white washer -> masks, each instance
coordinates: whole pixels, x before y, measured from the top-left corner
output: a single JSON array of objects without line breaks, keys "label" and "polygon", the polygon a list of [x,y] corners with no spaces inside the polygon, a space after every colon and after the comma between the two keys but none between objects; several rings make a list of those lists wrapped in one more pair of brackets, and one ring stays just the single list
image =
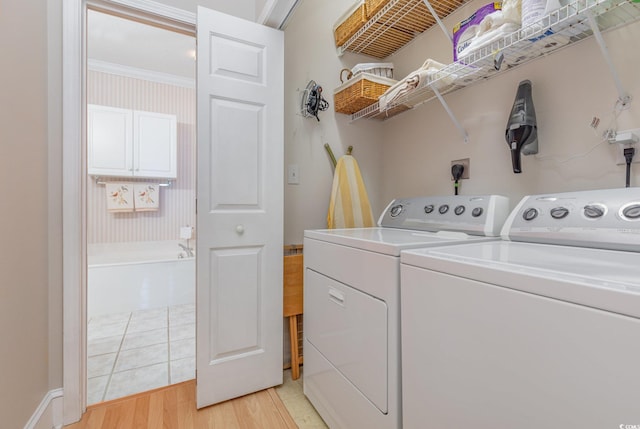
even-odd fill
[{"label": "white washer", "polygon": [[640,427],[640,188],[631,188],[525,197],[510,215],[502,231],[504,241],[405,251],[401,257],[403,408],[404,429],[432,427],[447,429],[527,429],[570,428],[595,429]]},{"label": "white washer", "polygon": [[498,196],[449,196],[405,199],[392,201],[382,215],[376,228],[305,231],[304,346],[304,392],[331,429],[397,429],[401,427],[399,293],[400,267],[400,251],[404,249],[495,239],[508,213],[508,199]]}]

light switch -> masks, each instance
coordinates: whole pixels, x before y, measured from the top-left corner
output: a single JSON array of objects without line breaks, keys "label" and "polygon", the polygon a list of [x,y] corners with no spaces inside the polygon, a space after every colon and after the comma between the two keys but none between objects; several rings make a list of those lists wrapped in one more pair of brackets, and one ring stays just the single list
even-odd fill
[{"label": "light switch", "polygon": [[288,178],[287,180],[288,184],[299,184],[299,169],[297,164],[292,164],[288,165]]}]

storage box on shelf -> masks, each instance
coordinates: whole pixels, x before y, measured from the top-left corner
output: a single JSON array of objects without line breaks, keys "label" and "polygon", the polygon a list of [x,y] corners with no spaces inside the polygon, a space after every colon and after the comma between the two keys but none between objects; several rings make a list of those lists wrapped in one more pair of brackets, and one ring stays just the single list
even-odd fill
[{"label": "storage box on shelf", "polygon": [[387,89],[396,83],[394,80],[368,73],[360,73],[334,90],[334,110],[339,113],[352,114],[372,104],[377,103],[379,96],[383,94]]},{"label": "storage box on shelf", "polygon": [[[352,120],[367,118],[385,119],[413,107],[430,101],[436,97],[435,88],[443,95],[491,77],[501,72],[548,54],[577,41],[587,38],[594,34],[589,22],[589,14],[593,15],[600,31],[609,30],[640,19],[640,3],[628,0],[578,0],[558,9],[534,24],[514,32],[463,57],[457,62],[448,65],[418,90],[408,93],[381,111],[377,102],[352,114]],[[501,63],[496,62],[496,53],[501,53],[503,58]],[[404,109],[397,108],[405,105]]]},{"label": "storage box on shelf", "polygon": [[366,10],[366,6],[363,0],[358,2],[341,17],[334,27],[334,35],[336,46],[339,46],[343,44],[357,32],[367,21]]},{"label": "storage box on shelf", "polygon": [[365,2],[367,13],[367,19],[369,19],[373,17],[381,8],[385,6],[385,5],[390,0],[365,0]]},{"label": "storage box on shelf", "polygon": [[361,73],[369,73],[378,76],[393,79],[393,63],[361,63],[354,66],[351,70],[352,74],[355,76]]}]

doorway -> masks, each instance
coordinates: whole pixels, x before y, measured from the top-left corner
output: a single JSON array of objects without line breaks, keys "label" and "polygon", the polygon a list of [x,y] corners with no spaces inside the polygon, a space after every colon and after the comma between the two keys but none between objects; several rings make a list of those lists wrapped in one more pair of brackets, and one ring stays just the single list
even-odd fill
[{"label": "doorway", "polygon": [[[198,372],[197,396],[203,407],[219,401],[207,397],[200,387],[231,397],[244,394],[282,383],[282,201],[283,45],[282,33],[239,18],[198,6],[197,17],[198,41],[198,66],[215,67],[209,72],[200,69],[197,76],[219,78],[225,83],[211,87],[203,81],[198,83],[197,133],[198,149],[198,203],[203,207],[215,208],[207,198],[212,184],[225,192],[215,195],[224,197],[213,214],[227,214],[232,224],[216,222],[225,234],[206,234],[199,217],[197,235],[214,241],[198,240],[197,263],[198,292],[197,313]],[[63,347],[64,423],[78,421],[86,406],[86,273],[86,196],[87,180],[85,135],[85,47],[86,7],[140,20],[195,36],[196,14],[153,2],[133,0],[75,0],[63,2],[63,163],[63,253]],[[229,309],[225,302],[202,299],[201,292],[210,290],[213,285],[228,298],[236,297],[233,308],[245,307],[253,312],[260,349],[250,353],[243,352],[243,345],[227,352],[238,352],[232,360],[229,353],[213,362],[219,374],[229,378],[229,383],[220,383],[215,374],[202,371],[213,361],[206,355],[217,350],[206,343],[207,339],[219,339],[212,331],[218,331],[233,339],[239,338],[218,323],[221,319],[213,314],[214,310],[224,309],[222,316],[236,317],[238,313]],[[235,295],[237,282],[229,281],[229,274],[243,274],[247,271],[234,269],[235,256],[249,256],[253,250],[254,287],[248,289],[258,301]],[[246,201],[234,198],[245,196],[232,191],[239,188],[258,190],[259,210],[247,210]],[[254,372],[237,372],[228,366],[242,362]],[[269,367],[257,365],[252,360],[268,355]],[[207,265],[218,255],[218,270],[212,271]],[[218,150],[216,158],[201,155],[214,147]],[[225,253],[224,248],[249,249],[243,253]],[[239,325],[222,318],[227,327],[243,328],[246,323]],[[251,163],[247,163],[246,151],[252,147],[259,156],[252,151]],[[266,381],[266,385],[255,387],[255,380]],[[255,235],[254,231],[268,233],[267,238]],[[212,279],[211,272],[227,276]],[[254,91],[257,85],[270,91]],[[239,136],[243,144],[240,151],[237,144]],[[223,242],[215,237],[234,239]],[[269,55],[264,55],[267,42]],[[132,13],[128,3],[134,4]]]},{"label": "doorway", "polygon": [[[86,72],[87,134],[86,238],[87,242],[87,405],[102,402],[195,378],[195,238],[196,148],[195,37],[100,11],[89,9],[87,13],[87,68]],[[145,174],[137,175],[126,163],[136,167],[143,163],[150,167]],[[175,125],[163,129],[164,119]],[[148,121],[152,128],[144,128],[144,120]],[[151,119],[125,120],[140,117]],[[166,149],[169,156],[160,156]]]}]

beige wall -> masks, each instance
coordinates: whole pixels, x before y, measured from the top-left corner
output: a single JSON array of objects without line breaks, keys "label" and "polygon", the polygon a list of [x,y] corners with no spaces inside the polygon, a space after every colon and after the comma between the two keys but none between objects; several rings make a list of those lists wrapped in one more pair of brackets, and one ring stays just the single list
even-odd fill
[{"label": "beige wall", "polygon": [[[0,413],[3,427],[14,428],[23,427],[49,388],[48,370],[48,259],[47,110],[47,6],[45,0],[7,0],[2,2],[0,14],[0,37],[3,41],[0,78],[0,187],[2,220],[0,228],[3,244],[0,248],[0,336],[4,345],[0,348]],[[8,43],[17,40],[21,43]]]},{"label": "beige wall", "polygon": [[[330,27],[353,1],[347,0],[320,2],[306,0],[298,9],[286,29],[286,66],[285,164],[296,163],[300,165],[301,185],[285,185],[285,243],[301,242],[304,229],[324,227],[331,182],[331,171],[322,146],[328,140],[339,154],[349,145],[354,145],[376,216],[393,197],[453,193],[450,177],[450,160],[470,157],[471,178],[462,182],[461,194],[499,193],[511,197],[513,206],[525,194],[624,186],[624,167],[615,165],[615,148],[605,143],[588,153],[600,140],[600,134],[613,120],[612,112],[617,93],[606,65],[593,37],[550,55],[501,74],[487,81],[445,96],[453,111],[468,133],[470,141],[466,144],[437,100],[383,122],[360,120],[350,124],[346,116],[329,111],[322,113],[320,123],[296,116],[300,90],[310,77],[323,84],[329,102],[334,88],[339,84],[338,75],[341,67],[353,67],[357,62],[392,61],[395,65],[395,76],[400,79],[431,57],[447,64],[452,61],[451,45],[438,26],[431,29],[387,59],[381,60],[347,54],[340,58],[336,55]],[[532,80],[534,102],[537,113],[540,155],[523,157],[523,174],[512,174],[510,156],[504,137],[504,130],[519,81]],[[640,62],[640,51],[631,47],[640,37],[640,22],[604,34],[615,64],[628,91],[637,98],[640,88],[637,72]],[[640,128],[640,110],[637,100],[617,118],[618,129]],[[486,2],[480,0],[466,6],[444,21],[449,29]],[[601,124],[596,132],[589,125],[593,116],[601,118]],[[640,186],[640,163],[633,172],[634,183]],[[569,160],[573,155],[586,155]]]},{"label": "beige wall", "polygon": [[49,389],[62,387],[63,364],[62,323],[63,280],[62,259],[63,252],[62,239],[63,232],[62,227],[62,91],[61,83],[62,79],[62,0],[49,0],[47,4],[48,10],[48,121],[49,128],[48,157],[48,192],[49,208],[48,213],[49,255]]},{"label": "beige wall", "polygon": [[[381,198],[385,201],[397,196],[447,194],[453,191],[450,175],[450,160],[471,158],[471,178],[462,182],[461,194],[497,193],[509,196],[513,207],[522,196],[529,194],[616,187],[624,187],[624,166],[615,165],[615,148],[605,142],[589,153],[601,140],[601,134],[610,124],[614,126],[612,113],[617,94],[613,81],[595,39],[591,37],[583,41],[499,75],[487,81],[445,96],[451,108],[468,133],[470,141],[465,145],[438,100],[388,121],[384,128],[385,141],[394,143],[383,145],[383,162]],[[523,157],[523,174],[512,173],[509,151],[504,138],[504,130],[519,82],[525,79],[531,79],[539,132],[539,154]],[[637,99],[617,119],[618,130],[640,128],[640,108],[637,98],[640,93],[640,82],[637,78],[637,70],[640,65],[640,50],[631,48],[640,36],[640,22],[604,34],[624,86]],[[452,61],[450,48],[439,28],[434,28],[390,58],[403,77],[429,57],[448,63]],[[484,3],[475,2],[445,21],[448,28]],[[594,115],[602,119],[598,130],[594,131],[589,125]],[[640,186],[640,163],[633,171],[633,183]]]},{"label": "beige wall", "polygon": [[[333,89],[340,84],[339,73],[343,67],[360,62],[370,62],[369,58],[348,54],[341,58],[336,55],[332,29],[333,24],[350,5],[353,0],[330,0],[322,1],[306,0],[298,6],[285,31],[285,171],[288,164],[298,164],[300,185],[285,185],[284,244],[302,244],[304,229],[325,228],[333,174],[333,170],[324,148],[324,143],[329,143],[337,158],[345,153],[350,144],[354,147],[353,154],[359,164],[376,218],[385,203],[380,198],[383,177],[381,173],[383,166],[383,140],[384,124],[366,121],[350,124],[348,116],[335,113],[333,109]],[[304,118],[299,114],[301,93],[311,78],[323,87],[323,93],[330,105],[328,110],[320,113],[320,123],[313,118]]]}]

